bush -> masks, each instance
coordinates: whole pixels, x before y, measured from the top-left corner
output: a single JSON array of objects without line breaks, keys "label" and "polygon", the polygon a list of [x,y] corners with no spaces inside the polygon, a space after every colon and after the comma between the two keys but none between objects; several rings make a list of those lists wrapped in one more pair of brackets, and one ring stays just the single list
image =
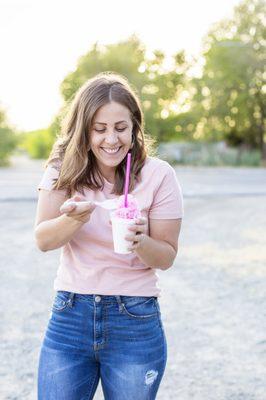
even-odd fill
[{"label": "bush", "polygon": [[253,166],[260,166],[262,161],[261,158],[261,152],[258,150],[254,150],[250,151],[245,151],[240,154],[240,159],[239,161],[240,165]]},{"label": "bush", "polygon": [[261,155],[259,151],[255,150],[231,147],[227,146],[224,142],[211,143],[195,142],[172,142],[168,143],[160,143],[158,149],[158,154],[167,161],[172,164],[177,164],[201,166],[261,166]]},{"label": "bush", "polygon": [[47,159],[51,151],[54,140],[51,130],[49,129],[36,130],[36,131],[27,132],[22,135],[20,146],[21,148],[26,150],[31,158],[38,159]]},{"label": "bush", "polygon": [[17,138],[14,131],[13,131],[9,128],[6,126],[0,126],[0,166],[7,166],[9,163],[9,157],[15,148],[17,144]]}]

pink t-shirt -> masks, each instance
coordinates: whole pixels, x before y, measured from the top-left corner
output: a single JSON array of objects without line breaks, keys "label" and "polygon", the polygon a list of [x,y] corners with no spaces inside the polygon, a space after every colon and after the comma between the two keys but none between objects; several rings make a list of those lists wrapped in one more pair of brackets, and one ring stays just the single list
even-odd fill
[{"label": "pink t-shirt", "polygon": [[[67,244],[62,247],[59,266],[54,283],[54,290],[62,290],[85,294],[140,296],[160,296],[160,288],[158,284],[158,275],[155,268],[151,268],[142,263],[135,253],[125,254],[114,253],[112,237],[112,229],[109,223],[110,217],[109,212],[97,206],[91,215],[90,220],[81,227]],[[147,157],[141,172],[141,181],[137,184],[131,194],[136,198],[141,209],[141,214],[148,219],[171,219],[182,218],[184,213],[182,191],[174,170],[167,162],[154,157]],[[96,190],[84,189],[86,200],[98,201],[118,197],[110,192],[114,186],[104,178],[104,190]],[[52,190],[53,179],[58,177],[58,172],[53,166],[48,166],[37,189]],[[65,191],[61,190],[57,194],[64,196]]]}]

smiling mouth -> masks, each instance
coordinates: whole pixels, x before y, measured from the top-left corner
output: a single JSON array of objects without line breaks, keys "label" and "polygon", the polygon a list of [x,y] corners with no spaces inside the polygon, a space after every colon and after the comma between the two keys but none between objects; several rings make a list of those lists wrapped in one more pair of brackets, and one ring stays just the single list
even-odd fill
[{"label": "smiling mouth", "polygon": [[121,145],[120,147],[118,147],[114,149],[110,149],[101,147],[101,148],[106,154],[110,155],[114,155],[118,153],[122,147]]}]

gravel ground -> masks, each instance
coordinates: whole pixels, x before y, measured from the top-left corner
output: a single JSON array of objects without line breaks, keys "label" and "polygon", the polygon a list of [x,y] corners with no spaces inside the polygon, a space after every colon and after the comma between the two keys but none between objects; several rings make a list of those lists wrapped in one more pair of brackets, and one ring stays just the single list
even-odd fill
[{"label": "gravel ground", "polygon": [[[160,300],[163,319],[168,342],[168,361],[165,374],[157,396],[158,400],[266,400],[266,348],[265,321],[266,299],[266,207],[266,170],[247,168],[209,168],[177,167],[177,172],[184,194],[185,212],[179,244],[179,253],[173,267],[165,272],[159,271],[162,294]],[[36,248],[33,235],[33,228],[37,196],[35,188],[41,177],[43,162],[16,158],[12,167],[0,169],[0,216],[2,223],[0,227],[1,312],[0,339],[1,353],[0,372],[0,398],[4,400],[35,400],[38,357],[41,343],[48,320],[54,294],[53,285],[59,258],[59,250],[43,253]],[[103,400],[100,384],[94,400]]]}]

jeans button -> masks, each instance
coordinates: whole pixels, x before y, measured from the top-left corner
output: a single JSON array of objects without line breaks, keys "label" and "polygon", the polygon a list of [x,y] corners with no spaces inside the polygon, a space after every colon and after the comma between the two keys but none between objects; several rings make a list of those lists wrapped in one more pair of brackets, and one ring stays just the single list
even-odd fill
[{"label": "jeans button", "polygon": [[95,302],[100,302],[101,301],[101,297],[100,296],[96,296],[95,298]]}]

